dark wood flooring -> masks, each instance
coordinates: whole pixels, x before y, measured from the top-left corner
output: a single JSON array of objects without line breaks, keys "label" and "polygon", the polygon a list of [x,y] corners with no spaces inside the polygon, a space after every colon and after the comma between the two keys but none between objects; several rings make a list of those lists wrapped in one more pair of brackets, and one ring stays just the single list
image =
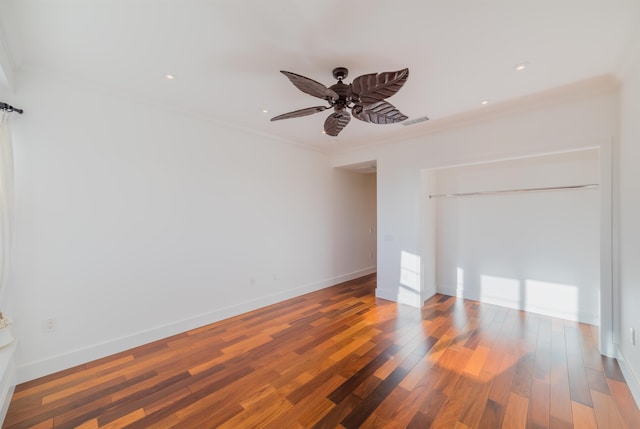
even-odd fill
[{"label": "dark wood flooring", "polygon": [[3,428],[448,428],[640,428],[640,414],[615,360],[598,355],[596,327],[441,295],[429,299],[421,310],[378,299],[374,297],[375,276],[369,276],[315,292],[19,385],[12,400]]}]

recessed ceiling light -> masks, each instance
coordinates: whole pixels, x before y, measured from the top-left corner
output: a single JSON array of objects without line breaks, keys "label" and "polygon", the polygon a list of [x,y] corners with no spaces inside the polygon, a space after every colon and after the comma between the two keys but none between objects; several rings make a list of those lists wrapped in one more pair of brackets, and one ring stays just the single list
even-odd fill
[{"label": "recessed ceiling light", "polygon": [[526,69],[528,67],[529,63],[527,62],[521,62],[523,63],[516,64],[513,68],[517,71],[522,71]]},{"label": "recessed ceiling light", "polygon": [[268,110],[267,109],[263,109],[262,112],[264,113],[268,113]]},{"label": "recessed ceiling light", "polygon": [[171,74],[166,74],[165,77],[166,79],[171,80],[175,79],[175,76]]},{"label": "recessed ceiling light", "polygon": [[480,103],[483,105],[487,105],[489,103],[488,100],[484,100]]},{"label": "recessed ceiling light", "polygon": [[326,134],[326,131],[324,130],[322,130],[322,134]]}]

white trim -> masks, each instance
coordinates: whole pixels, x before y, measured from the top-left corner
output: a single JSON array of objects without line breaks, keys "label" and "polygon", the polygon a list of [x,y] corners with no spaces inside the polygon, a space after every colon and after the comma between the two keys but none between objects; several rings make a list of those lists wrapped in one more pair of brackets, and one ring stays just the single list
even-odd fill
[{"label": "white trim", "polygon": [[369,139],[365,142],[345,141],[339,146],[326,152],[340,163],[343,158],[364,151],[368,154],[370,150],[389,146],[405,141],[451,130],[458,129],[480,123],[491,121],[545,108],[558,104],[579,100],[599,94],[608,93],[620,87],[620,81],[615,75],[607,74],[557,87],[487,106],[479,107],[463,112],[440,118],[436,118],[407,127],[391,135],[382,136],[374,139]]},{"label": "white trim", "polygon": [[397,301],[397,294],[395,294],[391,291],[389,291],[385,289],[381,289],[378,287],[375,292],[376,298],[379,298],[384,299],[390,301]]},{"label": "white trim", "polygon": [[455,285],[438,285],[437,288],[438,293],[450,296],[456,296],[465,299],[512,309],[517,310],[526,311],[530,313],[567,320],[599,326],[599,319],[598,315],[579,311],[577,314],[568,312],[555,311],[544,308],[531,307],[523,308],[519,301],[497,298],[491,299],[483,298],[474,293],[467,291],[460,293]]},{"label": "white trim", "polygon": [[417,308],[421,308],[423,303],[420,302],[421,298],[420,293],[411,293],[406,296],[399,296],[397,291],[395,292],[384,289],[376,288],[375,297],[386,300],[395,302],[399,304],[404,304],[413,307]]},{"label": "white trim", "polygon": [[180,115],[220,127],[267,139],[308,151],[325,155],[329,155],[326,149],[315,145],[302,143],[270,133],[256,130],[239,124],[216,118],[201,113],[195,110],[169,103],[163,103],[151,98],[107,86],[96,81],[77,75],[66,73],[60,70],[34,65],[20,67],[21,74],[30,73],[48,77],[66,85],[78,87],[86,91],[124,100],[156,110]]},{"label": "white trim", "polygon": [[601,355],[613,356],[615,352],[616,333],[614,303],[618,294],[616,287],[613,256],[614,248],[613,218],[614,172],[614,157],[613,148],[614,142],[612,138],[607,144],[602,144],[599,149],[600,169],[600,283],[599,347]]},{"label": "white trim", "polygon": [[636,405],[640,407],[640,383],[636,375],[631,367],[627,364],[623,354],[618,347],[616,357],[618,361],[620,367],[625,380],[636,403]]},{"label": "white trim", "polygon": [[16,372],[14,358],[16,346],[15,340],[13,343],[1,348],[0,349],[0,426],[2,426],[7,413],[16,384]]},{"label": "white trim", "polygon": [[376,272],[376,266],[341,275],[278,293],[181,320],[100,343],[70,351],[40,360],[23,364],[17,367],[17,382],[21,383],[66,369],[145,344],[247,312],[308,293],[316,291]]}]

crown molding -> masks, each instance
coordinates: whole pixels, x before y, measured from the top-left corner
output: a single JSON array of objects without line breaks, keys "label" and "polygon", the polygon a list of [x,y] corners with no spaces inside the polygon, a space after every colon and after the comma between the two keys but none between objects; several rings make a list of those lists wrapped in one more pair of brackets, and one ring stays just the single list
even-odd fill
[{"label": "crown molding", "polygon": [[302,150],[327,156],[326,152],[315,147],[259,131],[230,122],[214,118],[198,111],[174,104],[168,104],[140,94],[127,91],[110,86],[82,76],[70,74],[63,71],[33,64],[31,64],[18,69],[16,74],[18,78],[31,74],[45,77],[73,87],[78,87],[88,91],[102,94],[129,102],[145,106],[155,110],[176,114],[230,130],[295,147]]},{"label": "crown molding", "polygon": [[620,80],[612,74],[606,74],[547,90],[508,100],[457,114],[435,119],[417,124],[401,133],[397,133],[391,137],[358,146],[351,146],[343,150],[335,150],[329,153],[333,156],[347,154],[394,144],[450,130],[512,116],[543,108],[588,98],[596,95],[608,93],[618,90],[621,84]]}]

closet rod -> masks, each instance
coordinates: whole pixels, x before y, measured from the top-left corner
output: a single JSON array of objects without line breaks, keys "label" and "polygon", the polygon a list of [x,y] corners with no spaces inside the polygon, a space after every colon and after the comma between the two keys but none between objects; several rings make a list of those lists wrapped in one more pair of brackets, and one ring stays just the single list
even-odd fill
[{"label": "closet rod", "polygon": [[429,198],[450,197],[469,196],[486,195],[490,195],[506,193],[517,193],[539,191],[563,190],[570,189],[596,188],[600,185],[596,184],[586,184],[584,185],[574,185],[568,186],[548,187],[534,188],[520,189],[504,190],[475,192],[463,193],[439,194],[435,195],[429,195]]}]

